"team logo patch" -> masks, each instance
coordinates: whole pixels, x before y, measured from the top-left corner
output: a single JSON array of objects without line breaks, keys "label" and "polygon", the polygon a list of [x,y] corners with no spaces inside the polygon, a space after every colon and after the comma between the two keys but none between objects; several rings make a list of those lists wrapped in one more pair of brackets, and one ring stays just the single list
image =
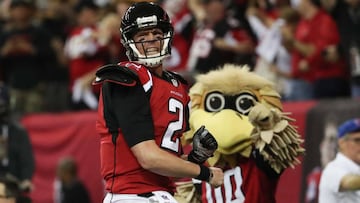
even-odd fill
[{"label": "team logo patch", "polygon": [[176,87],[180,86],[179,85],[177,80],[175,79],[171,79],[172,84]]}]

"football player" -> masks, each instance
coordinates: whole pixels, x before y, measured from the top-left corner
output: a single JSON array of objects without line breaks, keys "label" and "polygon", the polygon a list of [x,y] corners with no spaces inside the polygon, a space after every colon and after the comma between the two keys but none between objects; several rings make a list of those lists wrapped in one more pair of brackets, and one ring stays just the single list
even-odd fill
[{"label": "football player", "polygon": [[188,131],[189,103],[188,88],[185,80],[177,74],[163,69],[162,63],[165,57],[170,56],[171,43],[173,35],[173,27],[166,12],[159,5],[148,2],[139,2],[130,6],[122,18],[121,27],[122,42],[126,49],[129,60],[115,65],[107,65],[97,70],[95,84],[101,84],[101,93],[99,99],[97,130],[101,137],[100,151],[101,163],[101,173],[105,181],[107,193],[104,199],[104,203],[125,202],[162,202],[175,203],[176,201],[173,196],[175,188],[174,178],[194,178],[209,182],[211,186],[218,187],[223,183],[223,173],[221,169],[214,167],[207,167],[202,164],[217,149],[217,143],[214,137],[204,128],[200,128],[194,135],[193,149],[188,156],[183,156],[180,138],[183,132]]}]

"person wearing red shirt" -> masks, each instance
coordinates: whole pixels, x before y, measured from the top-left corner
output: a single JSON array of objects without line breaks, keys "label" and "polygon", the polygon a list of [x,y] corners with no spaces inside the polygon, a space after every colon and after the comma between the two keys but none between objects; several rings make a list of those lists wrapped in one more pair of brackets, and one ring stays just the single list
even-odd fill
[{"label": "person wearing red shirt", "polygon": [[246,64],[252,66],[254,57],[255,43],[249,31],[236,19],[229,15],[227,8],[223,1],[219,0],[209,0],[207,1],[203,1],[196,7],[192,6],[191,10],[195,12],[197,8],[201,9],[200,13],[204,13],[204,15],[196,17],[196,26],[194,35],[192,39],[187,65],[187,70],[193,74],[206,73],[211,70],[217,69],[220,66],[227,63]]},{"label": "person wearing red shirt", "polygon": [[127,54],[130,61],[125,61],[115,65],[106,65],[97,70],[95,83],[101,86],[96,128],[101,138],[100,146],[101,174],[105,181],[106,193],[103,203],[138,202],[146,202],[173,203],[177,202],[173,196],[175,191],[174,178],[194,178],[208,182],[216,188],[223,184],[223,172],[220,168],[212,167],[206,167],[202,163],[213,154],[217,147],[217,143],[214,137],[204,128],[200,128],[194,135],[193,149],[188,156],[184,155],[180,139],[183,133],[189,129],[189,103],[188,88],[186,82],[180,75],[163,69],[163,59],[170,54],[170,45],[173,34],[173,28],[165,11],[157,4],[146,2],[138,2],[129,7],[122,20],[121,26],[122,42],[127,50]]},{"label": "person wearing red shirt", "polygon": [[189,50],[191,43],[194,30],[193,28],[194,18],[188,6],[187,0],[166,0],[162,2],[162,7],[166,10],[169,15],[172,24],[174,28],[174,34],[171,51],[172,50],[171,56],[164,60],[164,68],[167,70],[173,71],[178,73],[185,77],[189,74],[186,69],[186,65],[189,54],[188,50]]},{"label": "person wearing red shirt", "polygon": [[296,89],[298,95],[298,99],[317,99],[335,97],[346,96],[348,93],[347,72],[345,64],[342,58],[332,56],[335,47],[339,44],[340,40],[338,29],[334,20],[323,10],[319,7],[320,3],[315,0],[301,0],[296,8],[302,17],[296,29],[295,34],[289,33],[283,34],[283,38],[292,49],[292,75],[295,80]]},{"label": "person wearing red shirt", "polygon": [[70,107],[73,110],[96,109],[98,100],[99,88],[91,86],[91,83],[94,78],[94,74],[97,68],[105,64],[107,59],[104,56],[107,47],[101,44],[97,37],[98,29],[97,25],[99,8],[96,4],[90,1],[79,1],[74,8],[77,14],[76,18],[77,22],[75,26],[72,28],[67,37],[64,50],[69,62],[69,87],[71,95]]}]

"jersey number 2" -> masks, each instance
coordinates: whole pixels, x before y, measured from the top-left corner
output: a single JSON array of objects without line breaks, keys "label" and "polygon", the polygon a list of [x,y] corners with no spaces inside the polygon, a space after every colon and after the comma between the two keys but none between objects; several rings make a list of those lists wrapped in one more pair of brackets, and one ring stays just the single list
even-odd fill
[{"label": "jersey number 2", "polygon": [[178,137],[174,137],[176,132],[181,130],[183,126],[184,120],[184,108],[183,104],[179,101],[171,97],[168,103],[169,112],[172,113],[178,114],[178,120],[177,120],[170,122],[168,126],[162,139],[161,146],[163,148],[164,148],[168,149],[177,153],[179,152],[179,148],[180,138]]}]

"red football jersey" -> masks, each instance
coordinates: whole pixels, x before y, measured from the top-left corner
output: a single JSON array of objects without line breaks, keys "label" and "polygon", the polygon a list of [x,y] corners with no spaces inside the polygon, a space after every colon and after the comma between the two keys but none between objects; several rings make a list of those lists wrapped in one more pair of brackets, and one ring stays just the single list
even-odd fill
[{"label": "red football jersey", "polygon": [[[162,148],[175,155],[180,156],[183,152],[181,146],[180,138],[183,132],[188,130],[189,104],[188,88],[186,83],[173,73],[167,72],[163,73],[169,75],[168,79],[161,78],[151,73],[147,68],[142,65],[131,62],[121,62],[119,68],[126,67],[136,73],[143,89],[149,95],[148,99],[150,107],[153,126],[149,133],[153,132],[155,142]],[[113,144],[111,131],[108,126],[110,126],[112,122],[108,111],[104,105],[103,90],[100,95],[98,112],[100,117],[97,121],[97,130],[101,136],[100,154],[101,160],[101,173],[106,183],[106,189],[112,193],[125,194],[139,194],[159,190],[168,191],[172,193],[174,189],[174,184],[171,178],[156,174],[142,168],[128,146],[123,134],[123,130],[119,127],[116,141],[116,145]]]},{"label": "red football jersey", "polygon": [[[276,202],[275,197],[276,188],[278,181],[277,177],[270,178],[257,166],[254,159],[250,158],[243,158],[238,162],[238,166],[230,169],[224,169],[224,183],[221,187],[217,188],[211,187],[209,183],[205,182],[201,182],[201,203],[220,203],[231,202],[254,203],[272,203]],[[195,184],[197,181],[195,179]]]}]

